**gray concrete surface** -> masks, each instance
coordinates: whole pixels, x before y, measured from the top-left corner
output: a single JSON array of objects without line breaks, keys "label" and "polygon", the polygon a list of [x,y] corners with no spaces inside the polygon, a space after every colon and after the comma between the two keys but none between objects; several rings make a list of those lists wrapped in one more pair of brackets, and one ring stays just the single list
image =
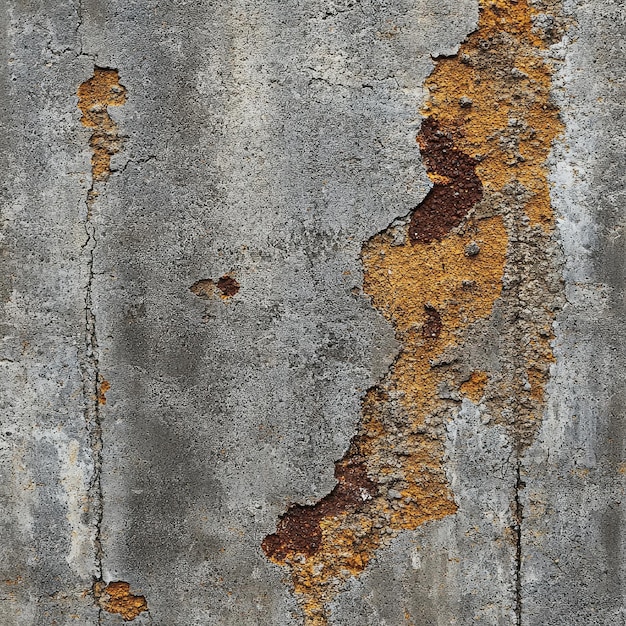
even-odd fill
[{"label": "gray concrete surface", "polygon": [[542,432],[525,460],[523,473],[524,545],[522,589],[525,624],[553,626],[626,623],[624,539],[625,436],[624,391],[626,356],[624,349],[624,152],[625,138],[624,117],[626,56],[622,43],[626,34],[626,7],[620,2],[580,3],[568,5],[576,24],[563,47],[564,61],[558,77],[556,94],[566,126],[566,136],[555,151],[552,169],[554,206],[561,217],[558,228],[565,256],[564,274],[567,304],[557,322],[556,360]]},{"label": "gray concrete surface", "polygon": [[[399,349],[392,329],[362,293],[361,244],[417,205],[430,188],[415,140],[432,56],[452,54],[476,24],[477,4],[472,0],[163,2],[8,0],[0,5],[2,171],[0,465],[0,625],[11,626],[122,624],[122,618],[99,609],[91,595],[94,579],[127,581],[150,607],[132,623],[165,626],[301,624],[303,619],[284,570],[268,561],[259,546],[290,503],[314,503],[334,487],[333,463],[343,455],[356,429],[363,392],[383,376]],[[331,622],[338,625],[611,625],[624,623],[624,437],[624,270],[623,226],[625,10],[618,2],[573,0],[565,5],[573,27],[552,55],[562,58],[554,88],[567,130],[549,163],[568,303],[556,322],[556,349],[543,427],[522,460],[520,486],[512,441],[503,427],[485,423],[474,404],[465,401],[447,427],[446,470],[459,513],[402,534],[333,600]],[[76,91],[97,66],[116,68],[129,97],[124,105],[110,110],[125,141],[112,160],[112,173],[89,212],[85,201],[91,186],[89,132],[80,122]],[[189,290],[195,282],[230,274],[241,284],[235,297],[202,299]],[[510,539],[516,493],[523,511],[520,546]],[[94,398],[97,374],[111,384],[104,405]]]}]

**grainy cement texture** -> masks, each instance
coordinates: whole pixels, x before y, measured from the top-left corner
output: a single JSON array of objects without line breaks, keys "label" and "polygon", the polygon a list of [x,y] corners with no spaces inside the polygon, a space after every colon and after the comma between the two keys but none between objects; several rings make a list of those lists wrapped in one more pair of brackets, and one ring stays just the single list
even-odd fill
[{"label": "grainy cement texture", "polygon": [[[343,456],[359,423],[363,393],[386,374],[401,349],[393,328],[362,291],[361,246],[421,202],[430,186],[415,138],[421,125],[425,81],[438,55],[453,55],[478,22],[478,5],[472,0],[163,2],[7,0],[0,4],[2,171],[1,312],[0,545],[0,625],[12,626],[122,624],[122,615],[105,610],[97,582],[126,581],[149,605],[132,623],[165,626],[303,624],[303,615],[286,570],[269,561],[260,546],[290,504],[314,503],[334,489],[334,463]],[[553,90],[565,127],[548,164],[566,300],[555,320],[554,356],[542,424],[531,445],[521,451],[507,426],[489,421],[470,399],[455,403],[445,429],[445,472],[458,512],[399,534],[329,602],[330,625],[609,625],[626,623],[624,600],[624,299],[623,191],[626,9],[618,1],[565,2],[568,31],[549,53],[555,64]],[[92,183],[90,129],[83,126],[76,93],[97,67],[117,69],[127,102],[108,109],[123,143],[111,161],[109,180]],[[191,292],[192,285],[230,275],[241,287],[233,297]],[[483,342],[484,360],[499,356]]]}]

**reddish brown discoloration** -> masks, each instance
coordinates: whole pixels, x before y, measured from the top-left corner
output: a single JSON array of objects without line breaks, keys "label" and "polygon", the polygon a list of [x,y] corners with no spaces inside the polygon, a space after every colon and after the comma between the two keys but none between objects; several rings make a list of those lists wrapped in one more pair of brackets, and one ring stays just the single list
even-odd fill
[{"label": "reddish brown discoloration", "polygon": [[340,516],[348,512],[366,508],[369,502],[378,492],[377,486],[368,476],[365,466],[348,458],[335,466],[335,476],[338,482],[331,493],[314,505],[303,506],[297,505],[291,507],[281,518],[277,526],[277,532],[266,537],[262,544],[262,548],[268,557],[275,559],[285,559],[288,555],[301,554],[312,557],[319,549],[322,542],[322,531],[319,523],[324,519]]},{"label": "reddish brown discoloration", "polygon": [[426,197],[413,213],[409,227],[409,237],[413,243],[429,243],[439,241],[463,220],[476,203],[483,198],[482,184],[475,170],[477,162],[472,158],[455,147],[452,134],[441,129],[439,123],[434,118],[426,118],[422,124],[418,139],[424,161],[428,172],[435,181],[433,187]]},{"label": "reddish brown discoloration", "polygon": [[221,291],[223,295],[227,297],[231,297],[237,294],[240,289],[240,285],[232,276],[226,275],[220,278],[217,282],[217,288]]},{"label": "reddish brown discoloration", "polygon": [[106,404],[107,400],[106,397],[106,393],[110,390],[111,386],[109,382],[105,379],[103,379],[99,382],[98,391],[98,402],[102,405]]},{"label": "reddish brown discoloration", "polygon": [[216,287],[221,293],[220,297],[227,300],[237,294],[240,290],[240,286],[237,280],[231,276],[227,274],[218,279],[217,282],[210,279],[199,280],[190,287],[190,291],[202,299],[210,299],[215,294]]},{"label": "reddish brown discoloration", "polygon": [[425,305],[426,319],[422,328],[422,334],[425,339],[437,339],[441,333],[442,327],[442,323],[441,316],[437,310],[431,305]]}]

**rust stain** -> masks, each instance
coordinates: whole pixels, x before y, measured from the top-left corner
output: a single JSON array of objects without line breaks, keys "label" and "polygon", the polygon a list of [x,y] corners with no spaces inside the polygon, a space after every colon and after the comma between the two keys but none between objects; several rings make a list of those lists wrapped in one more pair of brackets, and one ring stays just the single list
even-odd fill
[{"label": "rust stain", "polygon": [[228,273],[215,281],[208,279],[199,280],[190,287],[190,291],[199,297],[208,300],[214,295],[217,289],[220,293],[220,297],[224,300],[228,300],[237,294],[240,290],[240,285],[236,279]]},{"label": "rust stain", "polygon": [[435,117],[424,119],[418,138],[427,172],[434,184],[428,195],[412,214],[408,232],[412,243],[428,243],[441,240],[453,228],[459,225],[483,195],[481,179],[476,174],[477,161],[455,147],[453,134],[441,126]]},{"label": "rust stain", "polygon": [[[293,586],[303,608],[305,626],[326,626],[329,618],[328,605],[348,579],[361,573],[381,546],[387,545],[397,533],[454,513],[457,509],[443,466],[446,421],[454,417],[455,400],[440,393],[441,386],[451,387],[476,403],[484,403],[496,422],[507,426],[518,451],[530,443],[541,421],[544,391],[551,361],[551,326],[560,296],[546,163],[552,142],[562,129],[558,114],[549,97],[552,69],[542,53],[559,33],[543,33],[533,28],[533,12],[556,8],[521,0],[480,0],[479,28],[467,38],[456,57],[439,59],[426,84],[430,94],[422,110],[425,118],[417,139],[433,188],[412,214],[403,245],[392,226],[363,245],[364,287],[374,306],[392,323],[402,349],[388,375],[364,396],[361,422],[345,456],[336,465],[337,487],[315,505],[291,507],[278,523],[276,533],[265,538],[262,547],[271,561],[290,568]],[[487,371],[488,363],[475,364],[471,355],[485,351],[484,325],[500,324],[495,348],[499,361],[497,371]],[[346,467],[358,473],[358,481],[345,476]]]},{"label": "rust stain", "polygon": [[107,403],[106,397],[106,393],[110,390],[111,386],[109,382],[105,379],[103,379],[99,382],[98,389],[98,397],[97,397],[99,404],[104,405]]},{"label": "rust stain", "polygon": [[422,327],[422,336],[426,339],[438,339],[442,329],[442,321],[441,316],[435,307],[430,304],[424,304],[425,314],[425,318]]},{"label": "rust stain", "polygon": [[337,484],[330,494],[311,507],[295,505],[280,519],[276,533],[265,538],[262,545],[266,554],[275,560],[285,559],[289,554],[298,553],[311,557],[318,552],[322,543],[322,529],[321,525],[325,518],[333,517],[365,509],[368,503],[378,492],[376,484],[368,477],[365,465],[354,458],[336,464],[335,473]]},{"label": "rust stain", "polygon": [[130,592],[130,584],[122,581],[116,581],[104,586],[104,583],[97,583],[95,593],[100,607],[107,612],[120,615],[124,621],[132,621],[142,613],[148,611],[148,605],[144,596],[134,595]]},{"label": "rust stain", "polygon": [[110,174],[110,164],[111,156],[119,151],[122,140],[118,133],[118,127],[107,111],[109,106],[122,106],[126,100],[126,89],[120,84],[118,70],[96,67],[92,77],[80,85],[78,92],[78,106],[82,113],[81,123],[85,126],[93,129],[90,142],[93,152],[92,161],[92,177],[94,181],[106,181]]},{"label": "rust stain", "polygon": [[226,275],[217,280],[217,287],[222,293],[223,297],[229,298],[232,297],[238,293],[240,289],[240,285],[231,275]]}]

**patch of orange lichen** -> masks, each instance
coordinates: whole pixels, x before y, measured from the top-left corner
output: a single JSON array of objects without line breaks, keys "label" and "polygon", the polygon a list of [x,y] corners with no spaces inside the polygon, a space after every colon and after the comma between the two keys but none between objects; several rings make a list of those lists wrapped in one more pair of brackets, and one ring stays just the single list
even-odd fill
[{"label": "patch of orange lichen", "polygon": [[144,596],[133,595],[130,591],[130,587],[129,583],[119,581],[109,583],[104,589],[96,590],[100,606],[107,612],[120,615],[124,621],[132,621],[143,612],[148,611],[148,605]]},{"label": "patch of orange lichen", "polygon": [[110,163],[111,155],[119,151],[121,141],[116,123],[108,113],[108,106],[122,106],[126,100],[126,90],[119,82],[119,75],[117,70],[100,68],[95,67],[94,76],[81,84],[78,90],[78,106],[82,113],[81,121],[84,126],[94,129],[89,143],[93,150],[92,163],[92,176],[94,181],[106,181],[110,173]]},{"label": "patch of orange lichen", "polygon": [[[494,407],[520,404],[517,419],[523,434],[535,432],[552,357],[549,328],[553,313],[548,305],[537,318],[519,323],[519,301],[540,288],[541,269],[519,269],[526,262],[511,242],[521,233],[539,250],[547,246],[553,221],[545,163],[552,142],[562,129],[557,112],[550,101],[551,69],[540,53],[547,44],[533,29],[531,8],[526,0],[480,0],[479,28],[465,41],[456,57],[439,59],[426,84],[430,95],[422,111],[430,124],[426,138],[423,124],[420,139],[429,176],[440,192],[416,224],[430,229],[425,237],[405,231],[404,243],[398,243],[397,226],[374,237],[363,246],[364,288],[375,306],[393,325],[402,349],[389,374],[363,398],[361,425],[340,465],[354,462],[364,466],[377,491],[365,494],[363,504],[334,512],[320,521],[321,540],[315,550],[298,551],[285,539],[281,553],[265,551],[275,563],[290,566],[295,591],[301,600],[306,626],[323,626],[328,623],[328,605],[345,580],[362,572],[378,549],[399,532],[454,513],[457,509],[444,472],[444,425],[450,405],[448,389],[457,390],[476,403],[487,397]],[[497,301],[511,324],[509,346],[517,362],[497,375],[471,367],[468,379],[446,366],[469,340],[477,323],[490,317]],[[463,202],[452,208],[447,222],[438,222],[437,204],[464,193],[476,197],[474,208],[459,217]],[[520,289],[502,294],[505,269],[514,277]],[[437,136],[452,162],[446,164],[444,155],[427,153],[436,147]],[[277,529],[272,546],[284,538]],[[517,373],[525,370],[526,380]]]}]

